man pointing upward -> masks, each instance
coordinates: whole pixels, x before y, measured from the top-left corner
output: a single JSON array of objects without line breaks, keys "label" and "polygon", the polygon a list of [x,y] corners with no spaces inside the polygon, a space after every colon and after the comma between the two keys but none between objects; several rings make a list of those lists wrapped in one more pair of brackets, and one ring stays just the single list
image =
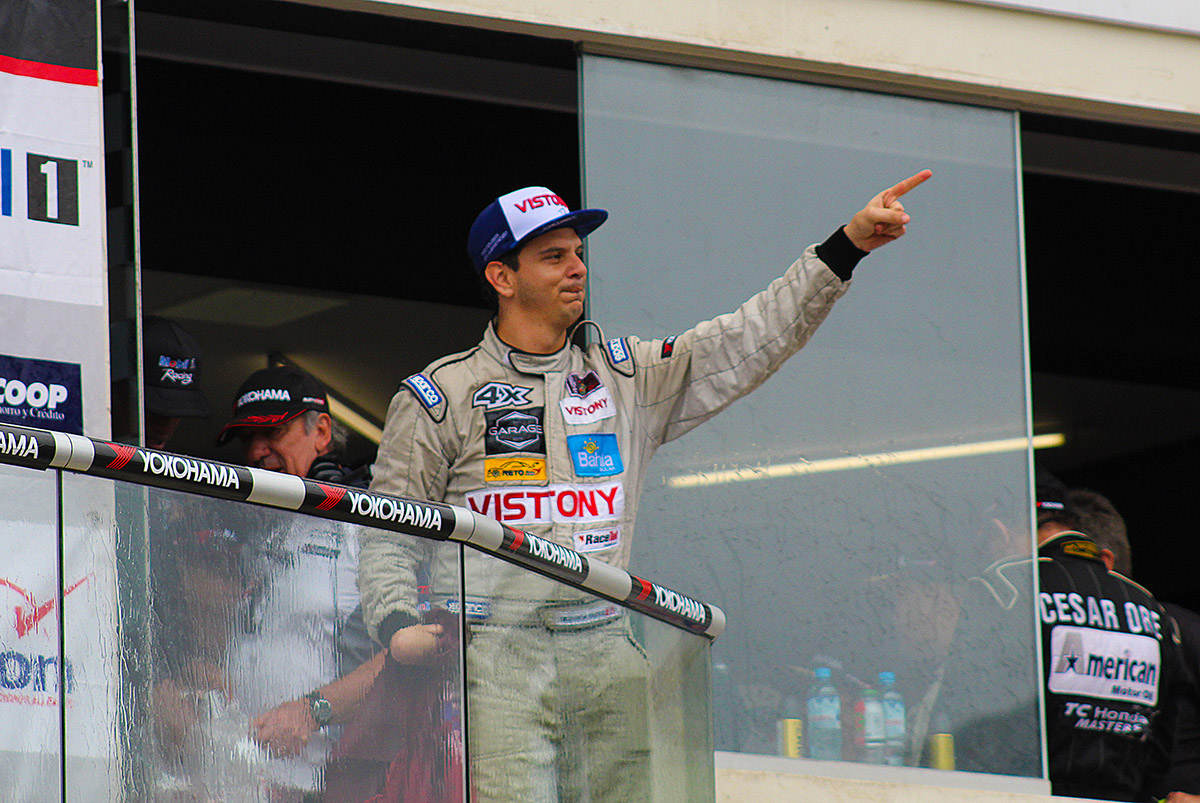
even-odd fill
[{"label": "man pointing upward", "polygon": [[[477,347],[436,361],[404,382],[390,404],[372,490],[461,505],[623,569],[628,565],[637,507],[646,469],[657,447],[699,425],[764,382],[803,346],[848,287],[853,269],[867,253],[904,235],[910,217],[899,199],[932,175],[927,169],[878,194],[822,244],[809,247],[777,280],[735,310],[666,339],[613,338],[581,348],[569,340],[583,318],[587,271],[581,241],[608,218],[605,209],[572,210],[546,187],[528,187],[499,197],[482,211],[469,231],[468,251],[485,291],[496,299],[497,313]],[[482,556],[467,554],[465,586],[474,615],[468,655],[471,775],[480,800],[636,800],[649,795],[644,685],[620,609],[592,612],[566,587]],[[428,587],[434,603],[455,604],[457,562],[442,565],[402,535],[374,530],[363,535],[358,579],[368,628],[382,644],[403,651],[395,634],[416,621],[416,586]],[[584,700],[569,681],[574,673],[591,678]],[[579,633],[560,623],[585,621]]]}]

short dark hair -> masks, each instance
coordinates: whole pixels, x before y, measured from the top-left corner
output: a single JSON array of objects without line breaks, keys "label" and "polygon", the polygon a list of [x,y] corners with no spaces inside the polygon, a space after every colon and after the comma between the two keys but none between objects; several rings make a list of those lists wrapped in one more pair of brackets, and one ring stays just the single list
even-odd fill
[{"label": "short dark hair", "polygon": [[[481,293],[484,299],[492,309],[498,309],[498,295],[488,279],[485,271],[479,273]],[[519,269],[519,257],[522,247],[518,247],[495,259],[514,271]]]},{"label": "short dark hair", "polygon": [[1114,570],[1128,577],[1132,576],[1132,566],[1131,549],[1125,521],[1108,498],[1089,489],[1077,488],[1069,492],[1070,501],[1079,519],[1079,529],[1094,539],[1101,548],[1110,550],[1114,556]]}]

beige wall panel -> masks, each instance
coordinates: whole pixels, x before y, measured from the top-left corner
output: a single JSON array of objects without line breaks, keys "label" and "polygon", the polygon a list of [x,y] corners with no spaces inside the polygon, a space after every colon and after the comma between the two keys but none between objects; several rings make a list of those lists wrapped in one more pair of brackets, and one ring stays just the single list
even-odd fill
[{"label": "beige wall panel", "polygon": [[568,0],[301,0],[312,4],[374,11],[424,19],[575,39],[594,50],[738,69],[738,64],[757,73],[788,75],[1012,108],[1085,114],[1092,117],[1200,129],[1200,81],[1193,80],[1200,57],[1200,36],[1135,28],[1024,11],[935,0]]},{"label": "beige wall panel", "polygon": [[1074,798],[1000,791],[988,791],[864,780],[807,776],[770,772],[718,768],[716,772],[717,803],[743,803],[748,800],[757,803],[811,803],[816,800],[828,803],[1051,803],[1070,803]]}]

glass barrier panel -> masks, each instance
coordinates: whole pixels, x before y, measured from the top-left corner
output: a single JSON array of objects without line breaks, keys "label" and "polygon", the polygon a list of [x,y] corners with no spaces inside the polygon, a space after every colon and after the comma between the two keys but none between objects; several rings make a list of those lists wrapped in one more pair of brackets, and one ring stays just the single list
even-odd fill
[{"label": "glass barrier panel", "polygon": [[[144,694],[122,692],[121,705],[146,709],[147,725],[139,730],[129,712],[109,716],[109,728],[120,727],[121,759],[128,799],[246,803],[320,800],[324,803],[360,803],[381,794],[383,800],[424,799],[430,789],[462,790],[461,657],[458,617],[445,619],[441,649],[425,666],[398,666],[366,635],[356,582],[361,527],[280,510],[82,476],[65,477],[67,527],[89,528],[94,543],[130,545],[121,562],[121,604],[149,603],[143,646],[126,636],[123,683],[146,686]],[[413,547],[457,567],[458,546],[422,541]],[[119,620],[136,623],[144,613],[122,609]],[[137,537],[138,519],[145,521],[145,539]],[[98,639],[112,645],[114,629]],[[68,616],[97,616],[70,608]],[[331,717],[328,725],[317,727],[317,717]],[[83,782],[71,774],[67,786]],[[133,545],[144,544],[140,560]],[[436,800],[462,800],[461,794]]]},{"label": "glass barrier panel", "polygon": [[[468,735],[472,791],[478,801],[698,801],[715,799],[709,687],[709,640],[525,570],[468,550],[465,555],[465,606],[468,630],[467,665]],[[458,609],[457,599],[438,599],[434,603]]]},{"label": "glass barrier panel", "polygon": [[11,799],[41,803],[61,800],[61,696],[65,679],[67,699],[74,700],[73,664],[63,661],[60,639],[58,596],[59,523],[56,473],[0,465],[0,570],[0,784]]},{"label": "glass barrier panel", "polygon": [[[851,287],[807,346],[749,395],[658,452],[646,475],[632,560],[633,570],[722,607],[729,629],[714,645],[716,742],[720,750],[958,769],[1036,777],[1041,774],[1029,494],[1029,440],[1015,126],[1011,113],[710,71],[584,56],[582,116],[587,205],[610,209],[611,219],[588,239],[590,315],[605,328],[605,337],[668,338],[735,308],[781,275],[809,243],[821,243],[880,191],[928,166],[934,176],[902,199],[914,218],[905,237],[861,262]],[[734,358],[771,335],[765,315],[722,344]],[[690,341],[671,338],[652,357],[667,362],[691,351]],[[707,400],[689,397],[685,412],[698,419]]]}]

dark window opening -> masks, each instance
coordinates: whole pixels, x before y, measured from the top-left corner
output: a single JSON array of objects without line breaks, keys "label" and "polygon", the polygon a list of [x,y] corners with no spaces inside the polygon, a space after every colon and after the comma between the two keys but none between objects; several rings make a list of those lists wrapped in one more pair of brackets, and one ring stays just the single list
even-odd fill
[{"label": "dark window opening", "polygon": [[[574,206],[580,202],[576,59],[573,43],[276,2],[148,0],[137,8],[140,244],[144,311],[178,320],[205,349],[201,384],[215,411],[212,420],[186,419],[167,449],[234,462],[242,460],[236,443],[217,449],[211,439],[228,418],[236,386],[274,353],[318,375],[339,399],[377,428],[400,381],[438,356],[471,347],[490,316],[465,252],[466,233],[476,213],[495,196],[532,183],[550,186]],[[371,460],[374,449],[370,434],[352,432],[350,459]]]},{"label": "dark window opening", "polygon": [[1187,569],[1200,559],[1200,544],[1180,535],[1192,453],[1200,438],[1200,337],[1193,308],[1200,297],[1200,278],[1186,233],[1200,212],[1200,135],[1028,115],[1021,118],[1025,161],[1024,196],[1035,432],[1064,432],[1066,446],[1038,452],[1038,461],[1073,486],[1089,487],[1109,497],[1126,520],[1132,545],[1134,577],[1159,597],[1198,610],[1200,595]]}]

